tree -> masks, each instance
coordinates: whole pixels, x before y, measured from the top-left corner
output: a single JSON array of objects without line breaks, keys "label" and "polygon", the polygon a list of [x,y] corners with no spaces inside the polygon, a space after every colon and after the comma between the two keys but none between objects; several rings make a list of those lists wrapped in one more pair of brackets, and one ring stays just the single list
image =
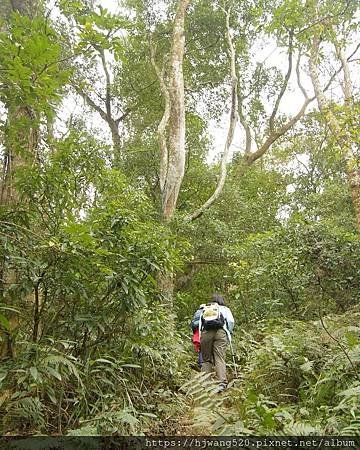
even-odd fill
[{"label": "tree", "polygon": [[120,158],[122,150],[122,144],[120,126],[130,112],[132,108],[123,108],[123,101],[115,94],[116,88],[114,81],[117,70],[121,70],[120,62],[124,51],[121,34],[130,27],[128,20],[121,15],[115,16],[100,6],[96,8],[89,5],[85,2],[80,2],[76,4],[63,2],[60,7],[67,24],[63,31],[67,34],[65,46],[67,52],[72,59],[72,65],[77,68],[72,78],[72,85],[76,93],[84,99],[88,106],[96,112],[108,125],[116,158]]},{"label": "tree", "polygon": [[169,79],[165,82],[164,75],[155,64],[154,51],[152,48],[152,62],[159,80],[161,88],[165,101],[164,114],[158,128],[160,148],[160,166],[159,175],[160,187],[162,198],[161,215],[163,222],[170,222],[174,214],[180,189],[184,175],[185,167],[185,107],[184,86],[183,63],[185,44],[185,18],[186,10],[190,2],[189,0],[178,0],[172,36],[172,44],[169,59]]},{"label": "tree", "polygon": [[[53,109],[59,99],[63,84],[68,76],[68,72],[61,69],[58,64],[61,59],[61,48],[58,44],[56,34],[47,22],[46,17],[41,14],[40,3],[33,1],[14,2],[11,3],[12,13],[6,30],[2,33],[0,42],[2,71],[0,81],[0,95],[7,114],[4,136],[4,149],[0,204],[4,215],[14,213],[23,207],[23,217],[18,220],[26,223],[27,205],[26,192],[21,185],[21,180],[40,160],[40,134],[41,122],[47,117],[53,115]],[[5,303],[11,306],[11,297],[16,295],[13,288],[17,286],[17,275],[16,271],[9,262],[3,259],[1,265],[2,283],[1,287]],[[13,355],[11,332],[17,327],[15,315],[12,322],[6,329],[1,356],[8,357]],[[33,293],[28,292],[25,297],[29,300]],[[17,292],[22,298],[24,293]]]},{"label": "tree", "polygon": [[[0,203],[3,205],[16,203],[18,196],[14,184],[14,175],[17,169],[23,165],[28,157],[30,165],[36,157],[36,150],[38,143],[37,129],[35,112],[32,106],[12,100],[10,94],[4,100],[8,115],[7,119],[8,125],[8,132],[5,136],[5,153],[3,167],[3,177],[1,181],[1,192]],[[38,2],[33,0],[21,1],[14,0],[10,2],[11,11],[25,17],[30,17],[34,12],[38,6]],[[19,149],[22,149],[26,156],[21,156]],[[21,126],[15,126],[21,122]]]},{"label": "tree", "polygon": [[[251,46],[250,41],[242,44],[243,36],[240,37],[237,43],[233,44],[230,36],[229,15],[229,9],[227,19],[227,37],[231,64],[232,96],[232,106],[238,109],[236,114],[231,114],[229,133],[221,160],[221,174],[214,192],[210,198],[199,208],[187,216],[187,220],[194,220],[202,215],[217,199],[220,195],[224,185],[226,176],[226,166],[231,139],[228,146],[229,135],[232,135],[238,118],[245,133],[245,145],[242,162],[239,166],[238,176],[241,177],[249,166],[262,157],[278,139],[285,135],[303,116],[308,106],[312,100],[302,87],[299,67],[301,55],[298,55],[298,61],[296,69],[298,86],[304,97],[304,101],[297,114],[287,120],[282,119],[278,125],[276,121],[280,103],[288,87],[289,80],[293,69],[293,56],[294,50],[293,39],[294,29],[286,29],[286,35],[288,39],[287,47],[288,59],[288,68],[285,76],[279,86],[279,91],[274,95],[275,101],[268,120],[268,127],[261,129],[261,136],[254,136],[250,124],[251,119],[247,118],[245,110],[246,106],[254,109],[250,114],[254,115],[254,110],[258,109],[256,114],[264,116],[264,109],[259,97],[262,89],[271,89],[271,76],[266,74],[266,69],[258,64],[251,78],[248,74],[242,75],[240,66],[236,71],[235,65],[237,59],[250,67],[247,46]],[[235,17],[240,23],[246,16],[244,27],[249,35],[249,40],[257,38],[258,30],[254,32],[257,16],[245,15],[240,6],[240,11],[236,11]],[[272,33],[277,28],[276,19],[267,27]],[[262,85],[261,77],[268,78],[268,85]],[[243,79],[247,77],[249,81],[248,93],[245,90],[246,83]],[[284,38],[280,33],[279,38],[279,44],[283,45]],[[235,48],[241,48],[240,54],[235,55]],[[252,144],[255,140],[256,149],[252,152]],[[258,103],[250,103],[252,97]],[[244,10],[250,6],[246,4]],[[257,127],[255,122],[253,128]]]},{"label": "tree", "polygon": [[[36,122],[37,117],[33,107],[25,102],[20,98],[16,98],[8,87],[3,85],[3,99],[7,112],[7,131],[5,134],[4,144],[5,150],[4,154],[2,176],[0,190],[0,206],[12,206],[19,202],[20,196],[15,184],[15,174],[23,166],[31,165],[36,159],[36,151],[38,144],[38,125]],[[12,334],[17,326],[17,316],[13,316],[12,319],[4,329],[1,336],[3,337],[0,352],[0,358],[4,358],[13,357],[13,338]],[[12,285],[16,284],[17,276],[16,272],[12,269],[7,268],[3,259],[0,270],[2,282],[1,285],[2,290],[5,294],[5,303],[9,303],[6,292]],[[36,1],[11,1],[11,11],[21,17],[25,17],[29,19],[34,10],[38,6]],[[9,60],[5,62],[12,63]]]},{"label": "tree", "polygon": [[[350,2],[345,5],[340,1],[341,10],[331,17],[319,20],[320,10],[320,5],[318,1],[315,6],[316,18],[319,22],[313,28],[312,39],[312,43],[310,51],[309,64],[310,74],[316,97],[319,108],[342,152],[343,158],[346,163],[348,184],[350,190],[358,227],[360,230],[360,169],[359,160],[356,147],[358,143],[357,135],[351,131],[352,123],[352,118],[357,112],[357,105],[355,101],[352,84],[349,63],[351,56],[348,58],[345,53],[349,36],[351,36],[354,27],[353,18],[353,10],[354,6]],[[320,63],[320,55],[321,35],[326,36],[328,41],[332,43],[335,49],[335,54],[341,65],[339,71],[342,75],[343,104],[340,108],[342,111],[342,117],[336,112],[336,108],[326,99],[325,93],[320,80],[318,70]]]}]

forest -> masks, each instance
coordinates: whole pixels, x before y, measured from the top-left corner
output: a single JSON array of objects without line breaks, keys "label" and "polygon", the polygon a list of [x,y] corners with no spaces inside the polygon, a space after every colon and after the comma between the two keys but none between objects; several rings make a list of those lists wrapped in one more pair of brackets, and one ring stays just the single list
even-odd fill
[{"label": "forest", "polygon": [[[360,434],[360,178],[359,2],[353,0],[50,0],[1,0],[0,9],[0,436],[355,436]],[[232,343],[226,354],[228,386],[222,393],[214,392],[214,380],[199,370],[190,323],[199,305],[210,302],[214,293],[223,296],[235,319]]]}]

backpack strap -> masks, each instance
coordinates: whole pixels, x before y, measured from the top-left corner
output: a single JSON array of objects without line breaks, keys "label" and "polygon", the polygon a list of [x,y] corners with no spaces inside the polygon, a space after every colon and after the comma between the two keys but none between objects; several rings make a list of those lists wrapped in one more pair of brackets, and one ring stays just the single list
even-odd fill
[{"label": "backpack strap", "polygon": [[[227,320],[224,316],[224,322],[225,322],[223,326],[223,328],[225,331],[227,335],[229,342],[230,344],[232,339],[231,337],[231,334],[228,328],[228,325]],[[220,312],[221,314],[221,311]]]}]

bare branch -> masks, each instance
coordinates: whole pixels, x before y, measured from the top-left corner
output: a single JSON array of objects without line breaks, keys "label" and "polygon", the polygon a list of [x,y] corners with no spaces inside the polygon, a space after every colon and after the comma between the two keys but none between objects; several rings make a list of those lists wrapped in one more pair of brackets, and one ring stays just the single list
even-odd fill
[{"label": "bare branch", "polygon": [[360,42],[356,47],[355,49],[347,59],[348,63],[349,62],[351,61],[353,56],[356,54],[360,47]]},{"label": "bare branch", "polygon": [[220,176],[214,192],[206,202],[199,208],[191,214],[186,217],[186,221],[192,221],[201,216],[204,212],[207,209],[217,200],[221,193],[224,186],[227,174],[227,167],[228,157],[234,134],[236,124],[238,119],[237,104],[238,99],[237,92],[237,86],[238,82],[236,72],[236,60],[235,49],[230,30],[230,8],[226,13],[226,34],[228,45],[228,50],[230,62],[231,88],[231,102],[230,121],[227,136],[225,143],[220,165]]},{"label": "bare branch", "polygon": [[282,136],[296,124],[301,118],[304,114],[308,106],[313,99],[306,98],[304,102],[298,113],[287,122],[283,126],[277,130],[270,133],[268,137],[258,150],[252,153],[245,156],[245,161],[247,166],[251,165],[255,161],[265,154],[265,153],[276,140]]},{"label": "bare branch", "polygon": [[296,66],[297,82],[298,85],[300,89],[303,94],[305,99],[307,99],[309,98],[307,92],[303,86],[301,82],[300,69],[301,52],[299,52],[299,53]]},{"label": "bare branch", "polygon": [[245,131],[246,138],[245,149],[245,154],[247,154],[251,152],[251,130],[244,113],[243,108],[243,101],[244,97],[240,95],[239,91],[238,98],[238,113],[240,122],[243,127]]},{"label": "bare branch", "polygon": [[105,89],[106,94],[105,103],[107,113],[110,118],[112,116],[111,107],[111,95],[110,91],[111,87],[111,83],[110,76],[106,62],[104,49],[99,49],[100,58],[101,58],[102,65],[105,75],[106,82]]},{"label": "bare branch", "polygon": [[[343,69],[343,65],[341,65],[331,76],[329,80],[323,89],[324,92],[326,92],[330,87],[335,78]],[[360,42],[356,47],[354,51],[346,58],[346,62],[353,62],[352,57],[356,54],[360,47]]]},{"label": "bare branch", "polygon": [[126,108],[123,114],[116,119],[115,122],[116,125],[119,126],[119,123],[123,121],[133,110],[133,108]]},{"label": "bare branch", "polygon": [[154,69],[160,84],[160,89],[164,99],[165,105],[164,112],[161,120],[158,126],[157,133],[158,133],[160,149],[160,171],[159,175],[160,189],[162,193],[165,186],[168,168],[168,152],[166,132],[170,116],[171,101],[169,91],[164,78],[164,66],[161,72],[157,65],[155,59],[155,51],[151,37],[149,34],[149,41],[150,55],[151,63]]},{"label": "bare branch", "polygon": [[342,68],[340,65],[339,69],[334,72],[331,76],[329,80],[323,89],[323,92],[326,92],[330,87],[336,76],[341,72]]},{"label": "bare branch", "polygon": [[131,112],[129,111],[125,113],[116,121],[108,112],[103,110],[100,106],[93,101],[89,95],[73,83],[74,90],[85,100],[87,104],[97,112],[98,112],[101,117],[108,125],[110,129],[114,148],[120,151],[121,147],[121,140],[118,129],[120,120],[122,120],[125,116]]},{"label": "bare branch", "polygon": [[[266,139],[258,148],[254,153],[246,152],[244,156],[244,160],[245,164],[241,166],[238,176],[242,176],[245,172],[246,168],[252,164],[266,153],[274,142],[282,136],[294,126],[303,116],[308,106],[316,97],[310,98],[307,93],[301,82],[300,75],[300,63],[301,55],[299,52],[299,55],[296,66],[297,79],[299,87],[302,92],[304,96],[304,102],[296,115],[291,118],[282,126],[276,130],[271,130],[269,135]],[[282,90],[279,95],[278,99],[284,95],[283,88]],[[287,81],[283,86],[286,90]],[[292,65],[289,59],[289,67]]]},{"label": "bare branch", "polygon": [[92,100],[90,96],[79,87],[77,85],[73,84],[73,86],[76,92],[85,100],[87,104],[97,112],[99,113],[99,114],[102,118],[104,120],[108,123],[109,122],[107,113],[98,105]]},{"label": "bare branch", "polygon": [[289,39],[288,62],[288,69],[281,89],[276,100],[272,113],[269,120],[269,126],[271,133],[274,129],[274,123],[277,112],[282,98],[285,92],[291,75],[292,69],[293,46],[293,30],[290,30],[289,35]]}]

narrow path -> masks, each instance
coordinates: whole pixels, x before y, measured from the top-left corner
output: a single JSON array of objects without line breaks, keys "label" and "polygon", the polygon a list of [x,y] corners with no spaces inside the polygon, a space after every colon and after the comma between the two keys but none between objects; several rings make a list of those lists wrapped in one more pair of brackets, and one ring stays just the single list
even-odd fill
[{"label": "narrow path", "polygon": [[226,427],[232,424],[231,418],[232,414],[231,406],[232,386],[231,382],[228,389],[221,393],[215,393],[214,391],[218,384],[218,381],[212,379],[208,374],[192,371],[191,378],[183,387],[185,401],[188,405],[188,413],[179,419],[179,430],[181,430],[181,435],[200,436],[207,436],[218,435]]}]

